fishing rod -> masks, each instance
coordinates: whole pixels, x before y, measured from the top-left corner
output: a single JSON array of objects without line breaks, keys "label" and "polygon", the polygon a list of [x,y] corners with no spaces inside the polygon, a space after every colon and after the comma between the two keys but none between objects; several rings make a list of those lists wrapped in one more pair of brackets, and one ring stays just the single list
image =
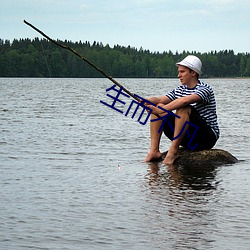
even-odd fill
[{"label": "fishing rod", "polygon": [[30,23],[25,20],[24,19],[24,23],[29,26],[35,30],[51,42],[60,47],[64,49],[68,50],[90,65],[92,67],[119,87],[123,89],[123,91],[127,93],[130,96],[139,102],[141,100],[138,98],[128,90],[124,87],[118,82],[105,72],[101,69],[95,65],[89,60],[84,56],[79,54],[77,51],[72,48],[68,46],[66,46],[51,38],[43,32],[34,26]]}]

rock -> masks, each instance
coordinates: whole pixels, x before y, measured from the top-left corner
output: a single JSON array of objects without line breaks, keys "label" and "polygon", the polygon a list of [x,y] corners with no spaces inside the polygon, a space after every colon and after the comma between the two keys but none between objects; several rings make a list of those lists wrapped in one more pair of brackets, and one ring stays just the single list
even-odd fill
[{"label": "rock", "polygon": [[[187,149],[181,148],[179,152],[179,158],[173,163],[176,165],[211,165],[216,166],[224,164],[232,164],[238,162],[237,158],[233,156],[233,155],[226,151],[221,149],[214,149],[198,151]],[[162,154],[163,159],[166,156],[167,152],[166,152]]]}]

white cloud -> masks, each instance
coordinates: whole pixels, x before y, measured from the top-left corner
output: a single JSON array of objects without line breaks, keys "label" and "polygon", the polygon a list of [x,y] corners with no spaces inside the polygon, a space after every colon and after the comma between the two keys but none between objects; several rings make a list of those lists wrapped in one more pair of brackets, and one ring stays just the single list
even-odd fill
[{"label": "white cloud", "polygon": [[141,5],[139,6],[145,5],[143,6],[151,5],[155,5],[161,3],[166,3],[170,1],[168,0],[134,0],[136,1],[131,1],[133,2],[137,5]]},{"label": "white cloud", "polygon": [[211,1],[207,1],[205,2],[209,5],[213,4],[212,5],[216,4],[214,5],[224,5],[236,3],[240,3],[240,1],[238,0],[209,0]]},{"label": "white cloud", "polygon": [[83,3],[82,2],[79,6],[80,10],[85,10],[89,8],[90,7],[89,4]]}]

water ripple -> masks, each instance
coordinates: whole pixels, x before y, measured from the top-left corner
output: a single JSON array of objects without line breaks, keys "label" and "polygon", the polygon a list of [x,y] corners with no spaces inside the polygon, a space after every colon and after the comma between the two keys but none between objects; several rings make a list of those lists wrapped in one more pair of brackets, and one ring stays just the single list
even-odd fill
[{"label": "water ripple", "polygon": [[[198,167],[194,165],[186,167],[167,167],[161,164],[147,164],[142,162],[148,149],[149,143],[148,125],[142,126],[136,120],[119,113],[100,103],[100,100],[109,101],[105,90],[112,85],[105,79],[1,79],[0,88],[0,157],[1,161],[0,176],[1,189],[0,218],[0,249],[197,249],[248,249],[250,232],[249,163],[249,134],[250,130],[249,91],[250,82],[246,79],[206,79],[212,85],[216,93],[221,136],[216,147],[227,150],[240,159],[239,163],[232,165]],[[140,96],[157,95],[179,84],[177,79],[120,79],[120,82]],[[165,151],[170,144],[164,141],[161,146]],[[233,98],[240,95],[241,99]]]}]

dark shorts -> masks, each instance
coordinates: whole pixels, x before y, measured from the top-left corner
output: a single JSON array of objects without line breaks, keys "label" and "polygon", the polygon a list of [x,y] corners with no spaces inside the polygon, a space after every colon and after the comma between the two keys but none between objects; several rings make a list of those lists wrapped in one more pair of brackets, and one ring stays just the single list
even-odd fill
[{"label": "dark shorts", "polygon": [[[190,123],[196,125],[198,128],[197,132],[195,133],[196,128],[194,126],[190,125],[189,124],[188,130],[188,134],[186,131],[180,145],[186,148],[194,148],[195,150],[199,150],[210,149],[214,146],[217,140],[216,136],[212,130],[207,124],[200,116],[198,112],[195,108],[191,106]],[[170,126],[168,122],[170,122],[173,129],[175,126],[175,116],[173,115],[169,115],[164,125],[163,130],[164,134],[172,141],[174,132],[172,131]],[[194,134],[194,136],[192,140],[191,139]]]}]

